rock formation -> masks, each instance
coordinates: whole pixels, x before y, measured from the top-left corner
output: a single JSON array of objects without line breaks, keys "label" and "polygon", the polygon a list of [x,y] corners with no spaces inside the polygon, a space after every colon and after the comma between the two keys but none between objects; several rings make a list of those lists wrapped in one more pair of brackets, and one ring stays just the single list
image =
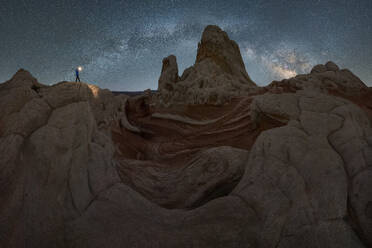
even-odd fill
[{"label": "rock formation", "polygon": [[178,68],[175,56],[171,55],[163,60],[163,65],[158,88],[159,93],[158,98],[158,102],[166,106],[185,103],[196,104],[202,104],[204,103],[220,105],[232,99],[232,97],[247,94],[257,87],[247,74],[239,48],[235,41],[229,39],[228,35],[218,27],[210,25],[206,27],[202,35],[201,41],[198,45],[198,49],[195,64],[184,71],[181,77],[178,76]]},{"label": "rock formation", "polygon": [[218,26],[213,26],[211,25],[206,27],[202,35],[201,41],[198,45],[198,50],[195,64],[206,63],[214,63],[219,66],[220,70],[233,76],[234,76],[242,82],[240,83],[249,84],[254,87],[255,85],[251,80],[246,72],[245,67],[240,51],[238,44],[234,41],[230,40],[226,32],[222,31]]},{"label": "rock formation", "polygon": [[179,80],[178,71],[178,67],[177,63],[176,58],[173,54],[168,57],[163,59],[163,63],[161,75],[159,79],[159,89],[162,89],[168,91],[172,91],[174,88],[175,82],[176,84]]},{"label": "rock formation", "polygon": [[275,81],[270,84],[266,88],[270,90],[275,89],[281,92],[285,91],[287,89],[297,90],[300,89],[307,89],[327,93],[333,92],[337,92],[340,94],[345,94],[351,96],[359,95],[361,93],[368,91],[368,87],[357,77],[353,73],[346,69],[340,70],[337,65],[333,62],[329,61],[324,65],[317,65],[312,69],[310,74],[298,75],[293,78],[283,80],[280,82]]},{"label": "rock formation", "polygon": [[[84,83],[62,82],[52,86],[41,85],[28,71],[20,70],[8,81],[0,85],[0,247],[243,247],[283,248],[306,247],[372,247],[372,241],[372,95],[371,90],[353,74],[331,62],[315,66],[310,73],[260,87],[255,86],[246,74],[237,45],[228,39],[226,33],[214,26],[208,26],[204,32],[195,64],[179,78],[176,57],[164,58],[158,93],[147,92],[138,96],[114,95],[109,91]],[[213,99],[211,92],[221,88],[227,91]],[[182,87],[186,87],[190,93],[174,98]]]}]

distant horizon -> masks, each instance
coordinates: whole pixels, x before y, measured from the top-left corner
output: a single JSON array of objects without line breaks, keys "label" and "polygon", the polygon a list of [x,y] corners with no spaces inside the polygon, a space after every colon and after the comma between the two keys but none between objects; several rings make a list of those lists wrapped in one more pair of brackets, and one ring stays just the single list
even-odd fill
[{"label": "distant horizon", "polygon": [[66,80],[74,81],[74,67],[84,66],[81,78],[100,87],[118,91],[134,91],[156,88],[162,65],[162,59],[173,53],[177,58],[180,73],[194,64],[199,42],[204,28],[210,24],[218,25],[238,44],[248,73],[252,80],[260,86],[298,74],[308,73],[313,65],[333,61],[341,67],[349,69],[367,85],[372,87],[372,0],[329,1],[281,0],[232,0],[228,2],[220,0],[210,1],[202,0],[181,1],[177,0],[129,1],[116,0],[100,1],[88,1],[84,0],[68,1],[53,4],[45,0],[31,1],[13,0],[2,3],[0,10],[0,31],[2,38],[0,45],[0,82],[6,81],[20,68],[28,69],[41,83],[52,84]]},{"label": "distant horizon", "polygon": [[[115,92],[120,93],[124,92],[133,93],[137,93],[145,91],[149,89],[152,91],[157,91],[157,81],[156,84],[156,88],[150,88],[134,90],[120,89],[114,89],[106,88],[102,87],[94,82],[86,81],[84,80],[84,76],[81,76],[81,82],[84,83],[93,84],[98,86],[103,89],[107,89],[115,93]],[[20,68],[12,74],[9,78],[3,81],[0,81],[0,84],[5,82],[12,78],[17,72],[18,71],[22,69],[27,71],[31,73],[32,76],[36,78],[38,82],[42,84],[51,86],[65,81],[70,82],[75,82],[75,80],[72,76],[71,80],[67,80],[57,81],[52,83],[48,83],[42,82],[34,75],[32,71],[28,70],[26,69],[28,68]],[[344,69],[348,69],[349,70],[363,82],[366,86],[371,87],[372,87],[372,82],[368,83],[366,82],[351,70],[348,68],[344,68],[340,67],[340,70]],[[255,82],[259,87],[264,87],[268,85],[274,81],[279,81],[292,78],[292,76],[288,78],[284,78],[276,80],[273,80],[265,84],[258,84]],[[293,76],[294,77],[300,75],[306,74],[310,74],[310,72],[313,67],[311,67],[309,72],[305,73],[297,74]],[[328,60],[321,64],[324,64],[329,61],[331,61],[332,60]],[[181,74],[179,70],[179,75],[183,75]],[[160,78],[160,74],[159,72],[159,76]]]}]

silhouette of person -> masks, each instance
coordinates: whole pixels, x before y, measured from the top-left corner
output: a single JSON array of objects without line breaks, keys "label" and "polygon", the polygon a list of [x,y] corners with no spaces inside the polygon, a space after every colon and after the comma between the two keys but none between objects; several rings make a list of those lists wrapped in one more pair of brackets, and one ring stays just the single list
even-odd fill
[{"label": "silhouette of person", "polygon": [[77,81],[81,82],[80,79],[79,75],[80,69],[78,68],[75,69],[76,78],[75,82],[79,82]]}]

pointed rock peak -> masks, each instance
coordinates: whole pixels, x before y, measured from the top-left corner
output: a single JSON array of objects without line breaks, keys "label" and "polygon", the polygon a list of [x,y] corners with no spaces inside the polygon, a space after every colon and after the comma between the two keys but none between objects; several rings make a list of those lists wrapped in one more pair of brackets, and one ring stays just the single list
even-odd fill
[{"label": "pointed rock peak", "polygon": [[20,69],[13,75],[12,80],[21,78],[24,79],[36,80],[29,71],[26,70],[22,68]]},{"label": "pointed rock peak", "polygon": [[327,70],[326,66],[322,64],[317,64],[319,65],[316,65],[312,68],[311,73],[319,73],[326,72]]},{"label": "pointed rock peak", "polygon": [[158,84],[158,90],[162,90],[164,89],[168,90],[172,90],[173,86],[172,85],[178,81],[179,81],[178,68],[176,57],[173,55],[171,55],[163,59],[162,64],[163,62],[161,75]]},{"label": "pointed rock peak", "polygon": [[162,67],[162,73],[170,69],[176,69],[178,73],[178,67],[177,60],[175,55],[171,55],[163,59],[162,64],[163,62]]},{"label": "pointed rock peak", "polygon": [[208,25],[204,30],[203,32],[201,41],[204,42],[206,42],[212,40],[215,42],[222,41],[220,40],[224,40],[228,41],[229,39],[229,38],[226,32],[224,31],[219,27],[215,25]]},{"label": "pointed rock peak", "polygon": [[339,68],[334,62],[330,61],[328,61],[325,65],[319,64],[313,67],[311,71],[311,73],[322,73],[328,71],[338,71],[339,69]]},{"label": "pointed rock peak", "polygon": [[12,77],[11,79],[2,84],[2,88],[6,89],[7,88],[23,87],[25,86],[30,87],[34,87],[38,88],[43,87],[45,86],[41,84],[37,81],[37,79],[33,77],[31,73],[28,71],[23,69],[19,69]]},{"label": "pointed rock peak", "polygon": [[328,71],[338,71],[339,69],[339,68],[334,62],[330,61],[329,61],[325,64],[325,68],[326,67]]},{"label": "pointed rock peak", "polygon": [[234,41],[229,39],[227,33],[217,26],[213,25],[208,25],[205,29],[202,35],[201,41],[198,45],[197,55],[195,64],[201,63],[203,61],[207,60],[212,61],[220,67],[223,72],[228,73],[241,79],[242,82],[250,84],[255,87],[255,85],[249,77],[246,71],[245,67],[240,51],[238,44]]},{"label": "pointed rock peak", "polygon": [[6,85],[12,85],[9,87],[15,87],[28,85],[31,86],[35,84],[38,84],[37,80],[32,75],[29,71],[23,69],[19,69],[12,77],[9,81],[5,82]]}]

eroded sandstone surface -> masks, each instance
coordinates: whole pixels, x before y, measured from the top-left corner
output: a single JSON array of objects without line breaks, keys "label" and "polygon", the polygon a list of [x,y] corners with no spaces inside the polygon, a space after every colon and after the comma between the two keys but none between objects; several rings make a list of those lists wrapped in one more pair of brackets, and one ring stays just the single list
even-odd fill
[{"label": "eroded sandstone surface", "polygon": [[236,42],[229,39],[228,34],[216,26],[210,25],[205,28],[200,42],[198,48],[195,64],[185,70],[181,76],[178,75],[178,67],[176,57],[173,55],[163,59],[163,65],[158,88],[160,93],[157,97],[158,103],[169,107],[169,106],[181,103],[198,104],[222,104],[230,100],[235,96],[246,95],[250,92],[254,92],[257,87],[247,74],[239,48]]},{"label": "eroded sandstone surface", "polygon": [[53,86],[41,85],[28,71],[20,70],[7,82],[0,84],[0,247],[229,247],[278,247],[282,248],[303,247],[372,247],[372,94],[370,89],[349,70],[339,68],[332,62],[315,66],[310,73],[259,87],[250,80],[242,62],[238,46],[217,26],[208,26],[202,36],[195,65],[179,77],[175,56],[164,59],[158,93],[147,92],[138,96],[114,95],[109,91],[84,83],[62,82]]}]

